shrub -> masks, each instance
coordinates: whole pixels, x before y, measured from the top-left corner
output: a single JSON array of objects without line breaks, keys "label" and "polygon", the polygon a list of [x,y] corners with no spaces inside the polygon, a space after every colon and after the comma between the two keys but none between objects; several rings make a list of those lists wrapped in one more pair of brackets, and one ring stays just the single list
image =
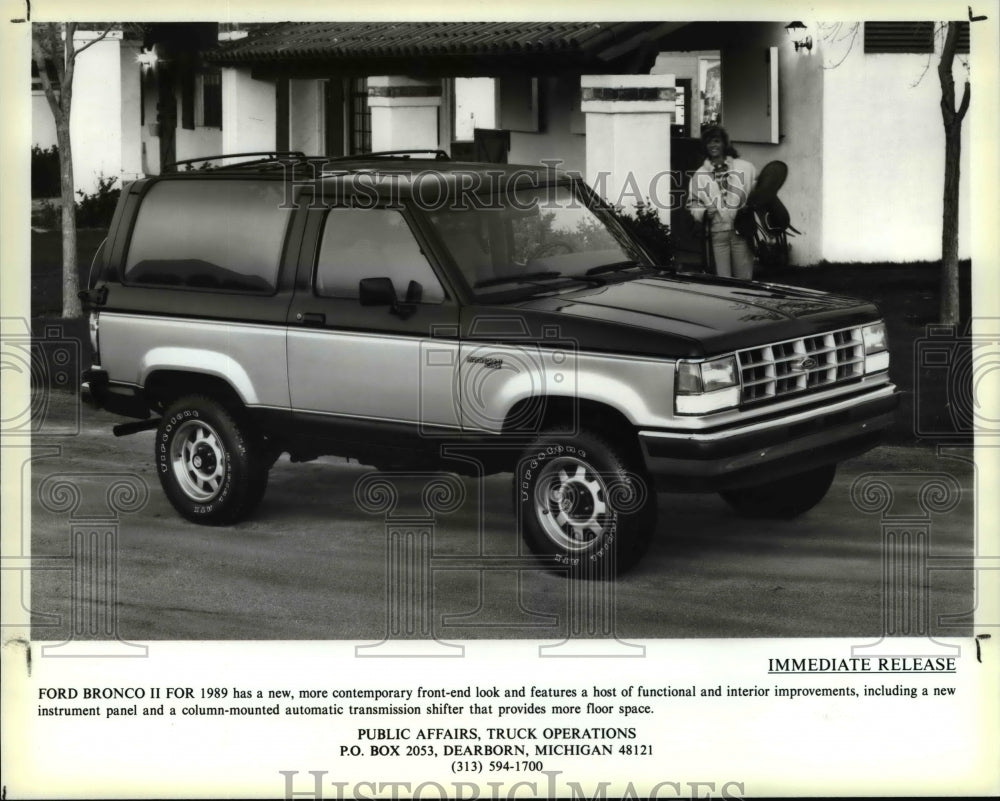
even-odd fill
[{"label": "shrub", "polygon": [[45,198],[32,213],[31,223],[33,227],[48,230],[55,230],[61,227],[61,215],[60,206]]},{"label": "shrub", "polygon": [[81,190],[76,191],[81,200],[76,204],[76,223],[79,228],[109,228],[114,211],[122,190],[113,186],[118,181],[116,177],[106,178],[102,176],[98,178],[98,188],[94,194],[87,194]]},{"label": "shrub", "polygon": [[639,203],[633,212],[617,207],[612,207],[612,212],[621,225],[636,239],[642,244],[658,264],[667,265],[673,261],[673,247],[669,226],[662,222],[656,209],[650,204]]},{"label": "shrub", "polygon": [[58,147],[54,145],[46,149],[34,145],[31,149],[31,198],[46,198],[59,196],[61,192],[61,178]]}]

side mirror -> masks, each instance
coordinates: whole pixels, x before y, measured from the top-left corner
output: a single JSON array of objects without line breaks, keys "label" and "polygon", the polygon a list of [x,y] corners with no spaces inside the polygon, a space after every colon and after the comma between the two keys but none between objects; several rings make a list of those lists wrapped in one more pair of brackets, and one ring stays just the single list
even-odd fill
[{"label": "side mirror", "polygon": [[387,305],[392,306],[396,304],[397,300],[395,288],[391,279],[387,277],[377,277],[375,278],[367,278],[359,280],[359,298],[362,306],[376,306]]}]

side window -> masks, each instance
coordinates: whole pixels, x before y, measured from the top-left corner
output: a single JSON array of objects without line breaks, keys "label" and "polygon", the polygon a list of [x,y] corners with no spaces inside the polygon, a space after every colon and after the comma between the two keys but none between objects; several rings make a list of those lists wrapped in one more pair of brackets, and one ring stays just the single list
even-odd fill
[{"label": "side window", "polygon": [[282,185],[276,181],[218,180],[166,180],[155,184],[143,198],[128,251],[124,276],[125,283],[268,294],[275,290],[290,209],[281,209],[284,197]]},{"label": "side window", "polygon": [[[392,280],[399,300],[418,300],[424,303],[441,303],[444,299],[444,291],[401,212],[391,209],[334,208],[327,214],[315,274],[315,290],[317,295],[324,297],[358,299],[358,283],[363,278],[388,277]],[[420,284],[420,297],[408,296],[411,282]]]}]

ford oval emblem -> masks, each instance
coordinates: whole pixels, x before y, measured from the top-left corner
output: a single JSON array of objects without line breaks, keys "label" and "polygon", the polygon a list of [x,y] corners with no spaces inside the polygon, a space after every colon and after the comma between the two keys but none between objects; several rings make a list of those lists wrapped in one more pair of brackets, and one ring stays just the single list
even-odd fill
[{"label": "ford oval emblem", "polygon": [[817,362],[814,358],[810,357],[806,357],[799,363],[798,368],[799,370],[808,371],[817,368]]}]

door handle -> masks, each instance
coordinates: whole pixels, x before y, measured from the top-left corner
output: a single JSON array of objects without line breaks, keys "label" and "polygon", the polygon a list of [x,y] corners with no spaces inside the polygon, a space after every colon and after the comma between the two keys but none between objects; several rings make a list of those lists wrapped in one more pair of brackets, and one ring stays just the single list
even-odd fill
[{"label": "door handle", "polygon": [[313,326],[321,326],[325,325],[325,314],[316,312],[309,312],[305,313],[298,313],[296,316],[297,320],[304,325]]}]

